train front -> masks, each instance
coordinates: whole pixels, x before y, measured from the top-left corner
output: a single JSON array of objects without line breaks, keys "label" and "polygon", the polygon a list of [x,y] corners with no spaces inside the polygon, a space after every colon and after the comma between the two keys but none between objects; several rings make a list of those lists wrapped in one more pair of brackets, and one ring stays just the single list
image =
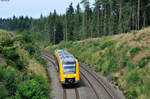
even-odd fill
[{"label": "train front", "polygon": [[62,67],[63,75],[62,78],[64,80],[60,83],[65,84],[79,84],[80,79],[79,74],[79,65],[78,60],[77,60],[74,58],[65,58],[62,62]]}]

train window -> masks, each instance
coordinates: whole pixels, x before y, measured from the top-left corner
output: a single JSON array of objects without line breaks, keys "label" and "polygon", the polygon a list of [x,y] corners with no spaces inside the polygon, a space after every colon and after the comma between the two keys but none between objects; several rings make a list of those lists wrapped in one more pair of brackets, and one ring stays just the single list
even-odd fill
[{"label": "train window", "polygon": [[63,63],[63,68],[64,74],[76,73],[76,63],[74,62],[72,63]]}]

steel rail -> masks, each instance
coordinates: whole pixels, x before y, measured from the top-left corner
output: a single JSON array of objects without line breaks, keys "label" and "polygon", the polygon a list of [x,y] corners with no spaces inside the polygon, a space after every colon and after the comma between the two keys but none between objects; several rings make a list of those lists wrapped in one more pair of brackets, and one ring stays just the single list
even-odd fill
[{"label": "steel rail", "polygon": [[97,82],[101,85],[108,94],[112,99],[115,99],[113,95],[108,91],[108,89],[104,83],[98,79],[95,75],[90,72],[92,71],[90,71],[81,65],[80,66],[80,67],[90,74]]}]

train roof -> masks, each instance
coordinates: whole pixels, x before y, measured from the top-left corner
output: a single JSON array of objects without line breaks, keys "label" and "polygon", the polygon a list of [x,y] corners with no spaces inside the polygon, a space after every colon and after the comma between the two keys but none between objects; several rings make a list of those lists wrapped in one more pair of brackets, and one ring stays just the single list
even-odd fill
[{"label": "train roof", "polygon": [[65,50],[56,50],[57,54],[58,52],[59,57],[62,62],[62,63],[66,63],[71,62],[69,63],[76,62],[76,60],[74,56],[67,51]]}]

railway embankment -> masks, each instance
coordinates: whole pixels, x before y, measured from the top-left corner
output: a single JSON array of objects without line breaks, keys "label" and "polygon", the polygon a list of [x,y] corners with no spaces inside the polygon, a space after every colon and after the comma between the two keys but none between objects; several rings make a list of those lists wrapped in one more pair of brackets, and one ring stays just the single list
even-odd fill
[{"label": "railway embankment", "polygon": [[59,44],[54,46],[50,46],[46,48],[46,50],[51,51],[55,50],[56,49],[65,49],[67,50],[75,56],[80,62],[84,63],[98,73],[105,76],[108,80],[110,82],[123,92],[127,99],[148,99],[150,94],[149,88],[150,84],[150,78],[149,74],[150,70],[150,28],[146,28],[139,31],[132,31],[128,33],[125,33],[112,36],[107,36],[99,38],[92,39],[88,39],[81,41],[74,42],[70,41],[71,42],[62,42]]}]

